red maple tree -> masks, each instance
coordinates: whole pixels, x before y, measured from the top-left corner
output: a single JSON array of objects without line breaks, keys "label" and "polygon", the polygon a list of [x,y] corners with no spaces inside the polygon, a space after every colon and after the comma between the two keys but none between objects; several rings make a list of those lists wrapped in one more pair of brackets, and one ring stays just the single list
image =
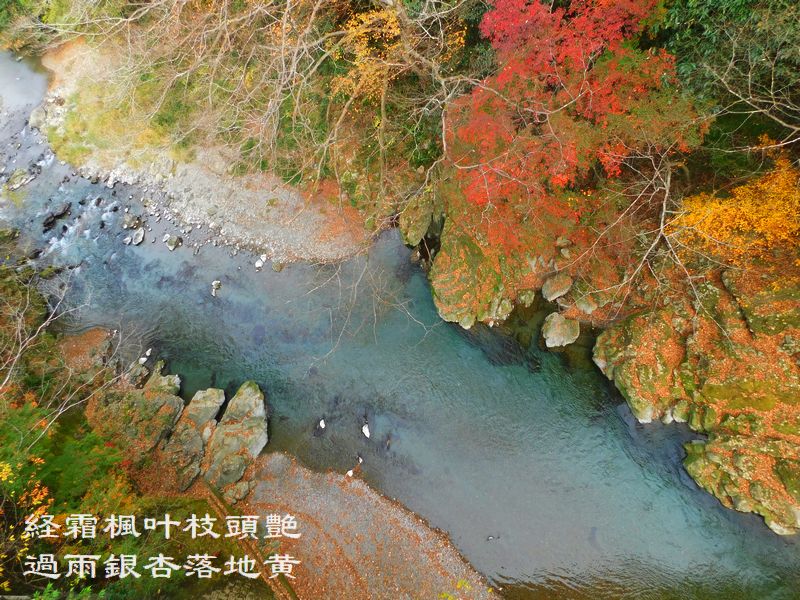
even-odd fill
[{"label": "red maple tree", "polygon": [[[494,0],[479,28],[496,50],[500,71],[448,108],[447,153],[456,169],[456,178],[468,202],[480,206],[490,205],[501,214],[510,211],[517,214],[535,201],[551,198],[554,191],[578,184],[598,162],[608,177],[620,176],[625,159],[646,148],[651,151],[688,148],[692,139],[686,128],[686,107],[664,90],[675,82],[673,58],[663,50],[643,51],[635,45],[646,18],[654,12],[657,0],[574,0],[562,9],[537,0]],[[508,223],[507,216],[498,219]]]}]

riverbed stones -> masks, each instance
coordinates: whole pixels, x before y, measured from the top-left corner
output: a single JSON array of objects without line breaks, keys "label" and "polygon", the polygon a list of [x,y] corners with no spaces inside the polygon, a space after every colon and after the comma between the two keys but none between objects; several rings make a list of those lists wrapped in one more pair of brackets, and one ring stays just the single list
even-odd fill
[{"label": "riverbed stones", "polygon": [[580,334],[580,322],[563,317],[560,313],[554,312],[547,316],[542,327],[542,334],[545,340],[546,347],[550,348],[566,346],[576,341]]},{"label": "riverbed stones", "polygon": [[542,287],[542,294],[545,299],[546,300],[551,302],[565,295],[571,288],[573,284],[573,279],[567,272],[560,272],[546,279]]},{"label": "riverbed stones", "polygon": [[29,128],[40,130],[45,124],[47,119],[47,112],[44,106],[39,106],[32,111],[28,121]]},{"label": "riverbed stones", "polygon": [[133,232],[131,237],[131,241],[133,245],[140,245],[144,240],[145,236],[145,232],[144,228],[140,227]]},{"label": "riverbed stones", "polygon": [[141,217],[132,213],[126,213],[124,217],[123,216],[122,227],[124,229],[138,229],[141,225]]},{"label": "riverbed stones", "polygon": [[183,241],[180,236],[173,235],[169,235],[165,241],[167,247],[169,251],[173,251],[182,245]]}]

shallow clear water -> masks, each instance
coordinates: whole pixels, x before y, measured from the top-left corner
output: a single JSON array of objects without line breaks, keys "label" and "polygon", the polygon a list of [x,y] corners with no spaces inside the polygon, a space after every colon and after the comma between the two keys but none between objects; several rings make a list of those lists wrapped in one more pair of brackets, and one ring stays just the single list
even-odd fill
[{"label": "shallow clear water", "polygon": [[[197,256],[187,245],[203,236],[194,231],[184,247],[171,254],[161,242],[165,223],[155,224],[142,247],[123,246],[120,220],[126,205],[138,213],[143,192],[116,187],[114,192],[76,177],[60,186],[69,169],[45,155],[36,135],[23,132],[17,163],[25,166],[41,158],[43,173],[28,186],[20,208],[4,203],[0,215],[25,231],[26,243],[47,249],[41,263],[77,267],[69,271],[70,301],[84,307],[73,327],[101,325],[122,330],[132,346],[153,347],[184,380],[183,395],[210,385],[231,389],[252,378],[267,391],[271,413],[269,450],[287,450],[314,468],[344,471],[354,466],[357,454],[364,456],[363,477],[378,490],[397,499],[448,534],[469,561],[513,597],[655,597],[800,598],[800,546],[796,539],[774,536],[759,519],[723,509],[716,500],[696,488],[680,466],[687,431],[674,426],[636,424],[618,396],[595,370],[569,370],[558,356],[533,349],[523,350],[495,332],[465,333],[438,320],[424,274],[409,263],[408,254],[393,231],[384,235],[367,256],[338,267],[292,265],[279,272],[253,269],[255,257],[205,245]],[[4,55],[0,60],[0,91],[35,102],[43,80]],[[44,236],[39,225],[49,206],[72,200],[73,214]],[[22,123],[4,116],[3,133],[22,130]],[[210,282],[218,278],[224,283],[217,299],[210,297]],[[360,432],[363,415],[369,419],[372,436],[368,441]],[[328,425],[323,436],[314,436],[314,425],[323,416]],[[100,206],[79,199],[104,197]]]}]

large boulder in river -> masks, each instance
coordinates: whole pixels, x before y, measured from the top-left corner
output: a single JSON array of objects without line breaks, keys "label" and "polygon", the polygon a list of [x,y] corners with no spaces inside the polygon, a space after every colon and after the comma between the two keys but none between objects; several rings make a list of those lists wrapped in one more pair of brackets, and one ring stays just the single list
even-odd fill
[{"label": "large boulder in river", "polygon": [[568,345],[576,341],[580,334],[580,322],[563,317],[560,313],[555,312],[548,315],[545,320],[542,329],[542,334],[548,348],[559,347]]},{"label": "large boulder in river", "polygon": [[244,383],[231,400],[219,424],[214,430],[208,443],[207,450],[205,476],[209,483],[220,489],[240,480],[246,470],[268,442],[267,413],[264,396],[255,382],[249,381]]},{"label": "large boulder in river", "polygon": [[224,414],[220,424],[223,425],[248,419],[265,419],[267,415],[264,395],[256,383],[252,381],[248,381],[243,383],[230,402]]}]

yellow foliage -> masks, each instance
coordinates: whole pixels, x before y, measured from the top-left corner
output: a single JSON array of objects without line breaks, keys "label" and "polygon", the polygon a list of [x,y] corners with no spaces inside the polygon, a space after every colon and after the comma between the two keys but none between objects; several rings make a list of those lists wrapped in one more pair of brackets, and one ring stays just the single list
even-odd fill
[{"label": "yellow foliage", "polygon": [[[37,478],[36,474],[29,474],[26,479],[20,472],[20,465],[13,466],[6,462],[0,462],[0,591],[6,592],[11,589],[10,573],[30,551],[32,543],[31,537],[25,530],[25,517],[37,518],[46,513],[52,502],[48,489]],[[32,457],[33,464],[40,465],[44,462],[37,457]],[[21,492],[17,494],[15,488]]]},{"label": "yellow foliage", "polygon": [[780,248],[793,248],[800,245],[800,173],[785,155],[779,155],[772,170],[732,190],[729,197],[724,198],[704,193],[686,198],[683,203],[683,211],[672,223],[670,229],[689,245],[725,258],[737,261],[748,255],[755,256]]},{"label": "yellow foliage", "polygon": [[341,91],[350,94],[356,94],[372,98],[379,97],[385,85],[395,77],[391,59],[391,54],[400,47],[401,27],[396,13],[391,8],[356,14],[349,19],[345,27],[346,35],[341,45],[352,55],[353,68],[347,75],[336,78],[333,83],[333,93]]},{"label": "yellow foliage", "polygon": [[442,62],[448,62],[464,49],[466,41],[466,27],[462,26],[452,31],[448,32],[446,39],[446,49],[441,58]]},{"label": "yellow foliage", "polygon": [[7,463],[3,462],[0,462],[0,482],[5,482],[9,480],[11,476],[12,472],[11,466]]}]

